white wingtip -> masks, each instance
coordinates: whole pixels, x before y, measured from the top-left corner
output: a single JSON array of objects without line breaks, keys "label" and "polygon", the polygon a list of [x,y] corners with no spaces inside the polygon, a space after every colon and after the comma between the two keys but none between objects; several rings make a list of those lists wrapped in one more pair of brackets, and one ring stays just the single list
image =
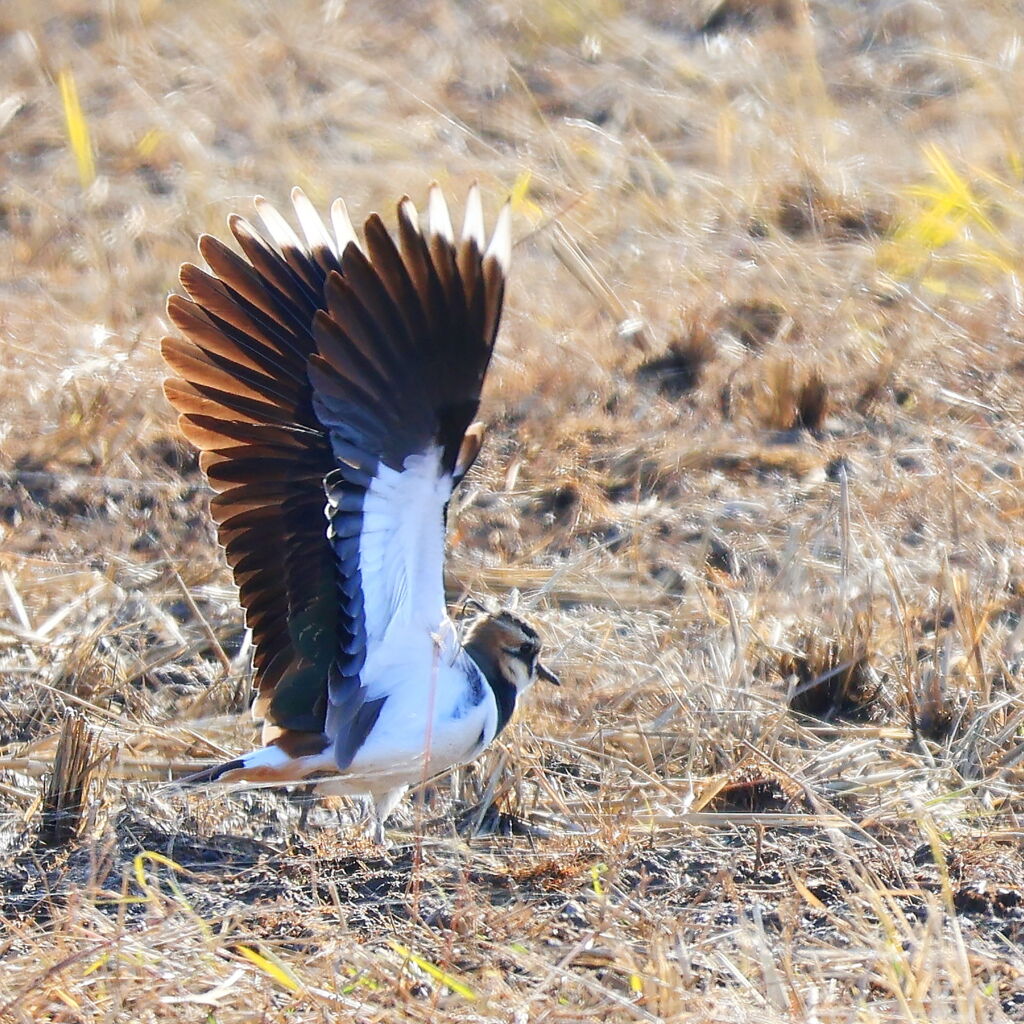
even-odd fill
[{"label": "white wingtip", "polygon": [[439,236],[450,243],[454,243],[454,233],[448,207],[440,187],[435,183],[430,186],[429,193],[428,218],[430,234]]},{"label": "white wingtip", "polygon": [[335,244],[331,236],[313,205],[301,188],[295,186],[291,192],[291,199],[302,231],[311,251],[323,246],[337,255]]},{"label": "white wingtip", "polygon": [[343,199],[339,198],[334,200],[331,207],[331,219],[337,242],[337,254],[343,254],[349,243],[355,244],[357,248],[361,248]]},{"label": "white wingtip", "polygon": [[289,247],[302,250],[303,246],[294,231],[285,219],[268,200],[261,196],[256,196],[254,202],[258,213],[271,238],[280,250]]},{"label": "white wingtip", "polygon": [[486,248],[486,238],[482,204],[479,187],[475,182],[471,187],[467,196],[462,235],[463,242],[472,241],[480,253]]},{"label": "white wingtip", "polygon": [[485,258],[492,257],[497,261],[503,272],[507,274],[510,268],[512,243],[511,238],[511,210],[510,203],[506,202],[499,214],[492,237],[485,253]]},{"label": "white wingtip", "polygon": [[400,219],[413,231],[417,234],[420,234],[419,215],[415,205],[408,196],[404,196],[400,201],[398,205],[398,214]]}]

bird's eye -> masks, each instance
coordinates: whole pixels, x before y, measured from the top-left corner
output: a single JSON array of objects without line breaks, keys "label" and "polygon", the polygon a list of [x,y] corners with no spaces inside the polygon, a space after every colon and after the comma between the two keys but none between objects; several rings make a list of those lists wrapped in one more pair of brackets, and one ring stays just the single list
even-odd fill
[{"label": "bird's eye", "polygon": [[526,660],[532,659],[536,655],[537,651],[536,645],[531,641],[526,641],[520,645],[518,652],[519,656]]}]

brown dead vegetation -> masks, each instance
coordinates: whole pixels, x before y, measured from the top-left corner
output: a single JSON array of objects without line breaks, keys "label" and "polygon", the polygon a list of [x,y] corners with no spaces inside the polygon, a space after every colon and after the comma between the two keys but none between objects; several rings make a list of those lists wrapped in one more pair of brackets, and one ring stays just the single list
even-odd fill
[{"label": "brown dead vegetation", "polygon": [[[169,3],[58,2],[0,7],[0,395],[0,1021],[859,1021],[1024,1021],[1020,831],[1024,712],[1024,359],[1019,280],[1024,227],[1019,148],[1022,71],[1015,12],[1001,4],[517,0],[511,4]],[[420,201],[435,178],[455,203],[479,179],[490,213],[511,193],[518,239],[505,322],[485,400],[489,442],[453,508],[449,596],[518,597],[540,625],[563,688],[534,694],[503,742],[476,763],[423,787],[396,818],[396,847],[386,858],[360,838],[355,805],[267,789],[181,793],[167,779],[248,747],[248,639],[205,509],[206,489],[159,393],[163,300],[200,231],[216,231],[258,191],[282,205],[297,183],[324,209],[340,193],[355,214],[389,210],[403,191]]]}]

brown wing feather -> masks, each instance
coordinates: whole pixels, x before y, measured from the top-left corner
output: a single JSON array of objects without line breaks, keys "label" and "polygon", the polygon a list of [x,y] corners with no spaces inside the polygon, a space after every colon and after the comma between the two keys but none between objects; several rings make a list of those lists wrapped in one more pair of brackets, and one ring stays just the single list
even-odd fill
[{"label": "brown wing feather", "polygon": [[[381,460],[400,470],[408,455],[440,442],[445,469],[460,478],[478,451],[483,432],[469,429],[493,345],[504,287],[502,257],[481,254],[479,238],[455,243],[444,234],[420,232],[411,203],[399,203],[397,244],[375,214],[365,222],[366,253],[346,238],[336,249],[314,224],[312,246],[304,246],[277,213],[258,202],[271,241],[238,216],[228,221],[242,256],[208,235],[198,245],[210,271],[185,264],[180,280],[189,297],[170,296],[167,313],[184,338],[165,338],[162,353],[175,376],[167,380],[164,393],[179,412],[182,433],[202,451],[201,464],[216,493],[210,505],[253,632],[257,689],[256,713],[266,714],[265,738],[323,732],[326,725],[329,682],[339,765],[357,748],[379,709],[364,703],[359,678],[366,647],[358,562],[361,499]],[[310,210],[304,196],[300,219],[309,238]],[[325,485],[332,505],[324,517]]]},{"label": "brown wing feather", "polygon": [[201,464],[216,492],[211,508],[253,632],[258,702],[277,727],[320,733],[323,729],[326,672],[336,643],[337,603],[334,596],[334,558],[325,538],[323,478],[335,467],[329,441],[313,410],[306,363],[315,346],[309,326],[319,304],[310,284],[319,270],[300,276],[239,218],[232,218],[230,227],[252,262],[246,262],[214,239],[204,235],[199,247],[213,273],[185,264],[180,278],[191,299],[171,295],[167,314],[186,340],[167,338],[163,344],[164,358],[178,377],[167,380],[164,392],[179,412],[182,433],[203,452]]}]

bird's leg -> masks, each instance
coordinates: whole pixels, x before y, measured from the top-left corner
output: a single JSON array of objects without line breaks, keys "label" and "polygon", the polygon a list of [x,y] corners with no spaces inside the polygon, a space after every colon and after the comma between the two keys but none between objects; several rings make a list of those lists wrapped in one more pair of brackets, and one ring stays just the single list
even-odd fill
[{"label": "bird's leg", "polygon": [[297,789],[295,794],[293,794],[293,801],[299,804],[301,809],[297,828],[299,832],[305,831],[307,827],[309,814],[316,798],[317,787],[315,783],[310,783]]},{"label": "bird's leg", "polygon": [[384,829],[385,822],[406,791],[407,786],[403,786],[372,796],[374,815],[374,841],[381,846],[387,846]]}]

